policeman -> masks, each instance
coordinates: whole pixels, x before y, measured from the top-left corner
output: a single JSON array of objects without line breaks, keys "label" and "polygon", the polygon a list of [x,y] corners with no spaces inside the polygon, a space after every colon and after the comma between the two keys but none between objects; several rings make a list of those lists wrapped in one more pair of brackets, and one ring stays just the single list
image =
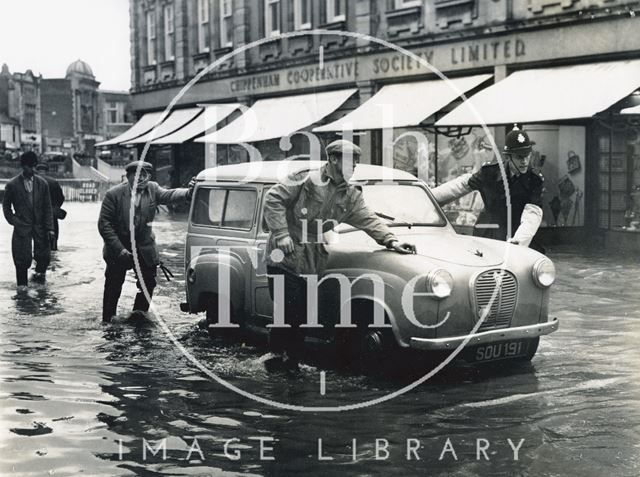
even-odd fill
[{"label": "policeman", "polygon": [[282,274],[284,286],[284,322],[292,328],[271,328],[270,344],[273,351],[282,354],[265,363],[268,369],[296,370],[302,353],[304,338],[300,325],[305,322],[307,302],[305,279],[301,275],[321,275],[325,267],[328,255],[324,245],[323,233],[330,231],[336,225],[343,222],[363,230],[381,245],[399,253],[416,253],[413,244],[401,243],[386,225],[365,203],[361,191],[348,183],[360,158],[361,149],[347,140],[337,140],[328,145],[326,149],[328,160],[319,170],[299,172],[272,187],[266,195],[264,214],[270,233],[266,253],[271,297],[274,297],[274,277]]},{"label": "policeman", "polygon": [[[526,132],[515,126],[506,136],[504,150],[504,164],[506,175],[506,183],[503,179],[499,163],[486,163],[474,174],[466,174],[433,189],[433,194],[441,206],[461,197],[474,190],[479,190],[484,203],[484,209],[480,214],[474,228],[474,235],[501,240],[507,240],[511,243],[528,246],[544,253],[542,246],[533,240],[542,219],[542,197],[544,189],[544,177],[530,169],[530,163],[533,143]],[[507,203],[510,204],[511,219],[509,224]]]},{"label": "policeman", "polygon": [[[141,161],[133,161],[125,167],[127,181],[112,188],[107,192],[102,204],[98,225],[99,232],[104,241],[103,256],[106,263],[104,292],[103,297],[103,321],[110,321],[115,314],[127,270],[135,268],[132,251],[132,234],[135,238],[135,244],[143,282],[150,297],[156,285],[157,266],[160,264],[159,255],[151,225],[154,219],[157,205],[177,204],[191,198],[195,181],[191,181],[188,188],[172,189],[168,190],[163,188],[156,182],[150,181],[150,176],[153,169],[152,164]],[[138,271],[134,269],[136,275],[138,291],[133,306],[134,312],[146,312],[150,306],[142,290],[142,285]],[[131,228],[131,207],[134,207],[133,230]]]}]

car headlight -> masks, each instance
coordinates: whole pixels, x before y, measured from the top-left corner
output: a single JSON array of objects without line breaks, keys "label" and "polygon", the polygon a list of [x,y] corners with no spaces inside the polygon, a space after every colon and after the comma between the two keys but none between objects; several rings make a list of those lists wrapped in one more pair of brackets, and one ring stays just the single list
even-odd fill
[{"label": "car headlight", "polygon": [[442,299],[450,296],[453,286],[453,279],[450,273],[443,269],[438,269],[431,272],[427,275],[427,284],[430,292],[437,298]]},{"label": "car headlight", "polygon": [[534,265],[532,271],[533,278],[536,284],[541,287],[545,288],[550,286],[554,283],[556,276],[556,272],[555,267],[553,263],[550,259],[546,258],[542,258],[537,261]]}]

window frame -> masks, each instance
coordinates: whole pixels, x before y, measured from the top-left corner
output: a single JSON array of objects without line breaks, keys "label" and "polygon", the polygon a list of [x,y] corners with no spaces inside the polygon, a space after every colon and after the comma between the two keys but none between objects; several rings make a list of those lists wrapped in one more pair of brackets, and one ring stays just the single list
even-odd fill
[{"label": "window frame", "polygon": [[[264,5],[264,22],[265,38],[271,38],[281,34],[282,30],[282,23],[281,19],[282,13],[280,0],[264,0],[263,7]],[[272,30],[271,26],[273,18],[272,15],[271,7],[273,4],[277,4],[277,23],[278,27],[277,30]]]},{"label": "window frame", "polygon": [[422,7],[423,5],[423,0],[393,0],[394,9],[397,10],[408,9],[406,8]]},{"label": "window frame", "polygon": [[157,27],[155,15],[155,10],[149,10],[146,14],[147,38],[146,44],[147,50],[147,65],[151,66],[157,64],[156,46],[157,36]]},{"label": "window frame", "polygon": [[[304,30],[312,28],[312,0],[294,0],[293,4],[294,12],[294,30]],[[303,24],[302,13],[302,7],[303,3],[307,3],[307,9],[308,21]]]},{"label": "window frame", "polygon": [[[230,231],[235,231],[245,233],[250,233],[255,229],[256,223],[256,214],[258,210],[258,206],[260,201],[260,195],[257,187],[246,187],[217,185],[204,185],[197,188],[194,195],[194,204],[190,218],[190,223],[196,227],[202,227],[210,229],[216,229]],[[229,196],[229,191],[235,191],[252,192],[256,195],[251,216],[251,223],[249,228],[234,227],[223,225],[227,212],[227,207]],[[197,206],[196,202],[198,195],[202,190],[221,190],[225,192],[220,224],[217,225],[200,223],[195,220],[195,215]]]},{"label": "window frame", "polygon": [[210,4],[209,0],[196,0],[196,16],[197,26],[196,30],[197,36],[197,53],[208,53],[210,50],[210,39],[209,32],[210,24]]},{"label": "window frame", "polygon": [[333,23],[342,22],[346,21],[346,0],[340,0],[342,7],[345,10],[341,13],[336,14],[335,9],[335,0],[325,0],[325,4],[326,18],[327,23]]},{"label": "window frame", "polygon": [[164,57],[165,61],[175,61],[175,12],[173,4],[168,4],[163,7],[164,27]]},{"label": "window frame", "polygon": [[[232,47],[234,42],[233,39],[233,0],[219,0],[219,10],[220,46],[221,48]],[[229,18],[231,19],[230,24],[231,22],[231,41],[226,41],[227,36],[228,38],[229,32],[226,22]],[[225,13],[225,5],[229,5],[229,11]]]}]

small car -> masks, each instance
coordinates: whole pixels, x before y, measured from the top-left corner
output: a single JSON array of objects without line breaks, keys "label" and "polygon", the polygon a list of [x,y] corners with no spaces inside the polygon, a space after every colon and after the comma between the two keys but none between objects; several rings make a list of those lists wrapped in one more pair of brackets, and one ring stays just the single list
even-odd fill
[{"label": "small car", "polygon": [[[452,354],[455,349],[467,362],[480,363],[501,360],[529,361],[537,351],[540,336],[556,331],[560,321],[549,315],[549,292],[555,278],[555,269],[551,260],[532,249],[499,241],[457,234],[425,183],[407,172],[381,166],[358,164],[351,182],[361,189],[368,206],[387,222],[399,239],[417,245],[417,254],[404,255],[385,249],[363,232],[343,224],[336,227],[327,243],[328,263],[318,286],[317,326],[306,328],[307,340],[317,339],[352,349],[357,356],[375,360],[372,354],[408,349]],[[190,210],[185,254],[186,302],[181,305],[183,311],[194,313],[205,312],[210,332],[230,324],[245,330],[265,333],[273,322],[273,303],[269,292],[264,253],[269,232],[263,216],[264,197],[272,185],[290,174],[321,167],[322,161],[288,160],[226,165],[204,170],[198,175]],[[225,309],[228,319],[220,321]],[[341,281],[336,277],[347,277],[348,282]]]}]

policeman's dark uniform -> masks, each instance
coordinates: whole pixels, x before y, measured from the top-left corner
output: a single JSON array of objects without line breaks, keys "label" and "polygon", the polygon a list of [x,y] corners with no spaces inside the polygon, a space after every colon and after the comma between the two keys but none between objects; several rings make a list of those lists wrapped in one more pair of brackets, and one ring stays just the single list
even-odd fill
[{"label": "policeman's dark uniform", "polygon": [[[507,201],[507,193],[505,189],[505,183],[498,163],[487,163],[482,166],[480,170],[469,178],[468,184],[471,189],[479,191],[484,203],[484,209],[480,214],[474,228],[474,236],[503,240],[513,236],[519,225],[525,205],[532,204],[542,208],[542,200],[544,188],[544,179],[542,175],[529,169],[526,173],[515,176],[505,164],[504,168],[506,173],[509,195],[509,201]],[[511,207],[511,229],[508,228],[508,202]],[[543,247],[534,239],[530,247],[539,250]]]},{"label": "policeman's dark uniform", "polygon": [[510,239],[515,243],[530,247],[544,253],[544,249],[534,237],[542,219],[542,198],[544,190],[544,180],[541,174],[533,171],[529,168],[523,173],[519,172],[520,167],[515,164],[518,173],[512,171],[508,161],[513,161],[515,156],[525,157],[531,153],[533,145],[526,132],[514,126],[513,130],[508,133],[505,139],[504,153],[510,156],[502,166],[498,163],[486,163],[475,174],[466,174],[432,189],[432,193],[441,206],[469,193],[473,190],[479,191],[484,203],[484,209],[480,214],[474,228],[474,235],[504,241]]}]

